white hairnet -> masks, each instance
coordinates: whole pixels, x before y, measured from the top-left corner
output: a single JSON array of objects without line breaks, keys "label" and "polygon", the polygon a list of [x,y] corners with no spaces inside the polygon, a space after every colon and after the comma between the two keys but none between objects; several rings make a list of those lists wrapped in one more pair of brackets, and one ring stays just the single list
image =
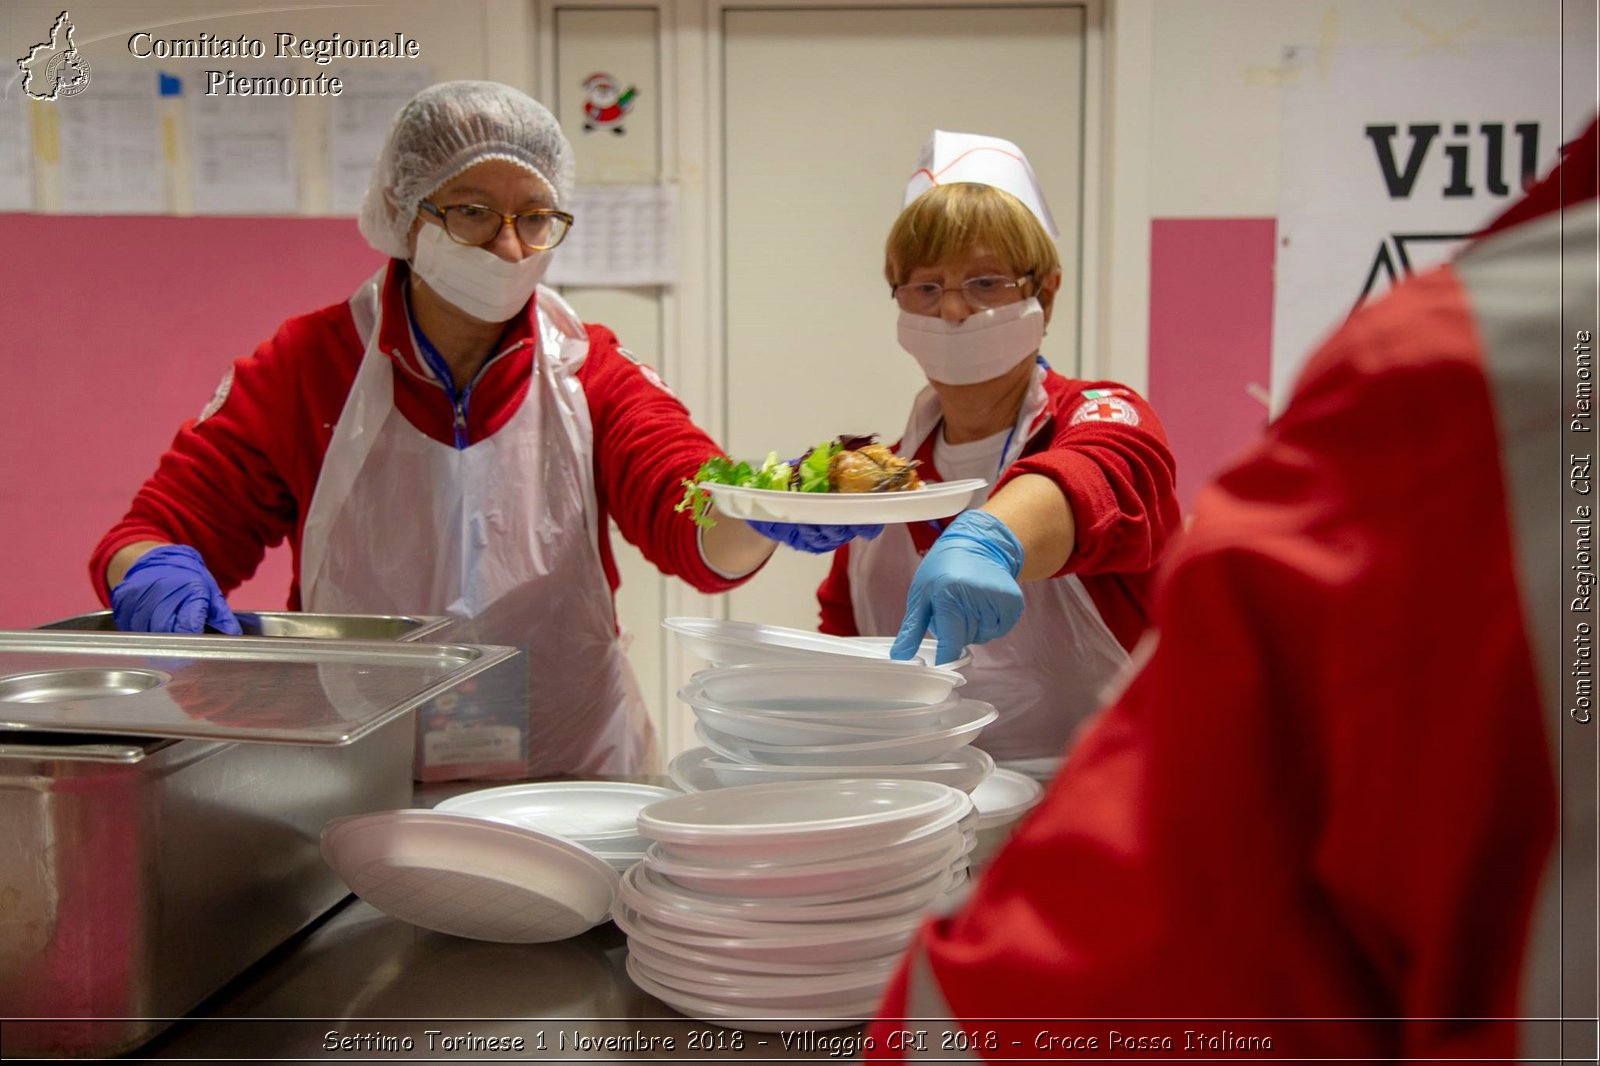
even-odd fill
[{"label": "white hairnet", "polygon": [[523,92],[502,84],[483,81],[451,81],[429,86],[407,103],[397,115],[373,169],[358,219],[359,230],[375,249],[394,258],[408,258],[408,234],[420,201],[465,169],[489,159],[505,159],[530,169],[551,188],[558,208],[568,200],[574,179],[573,153],[553,114]]}]

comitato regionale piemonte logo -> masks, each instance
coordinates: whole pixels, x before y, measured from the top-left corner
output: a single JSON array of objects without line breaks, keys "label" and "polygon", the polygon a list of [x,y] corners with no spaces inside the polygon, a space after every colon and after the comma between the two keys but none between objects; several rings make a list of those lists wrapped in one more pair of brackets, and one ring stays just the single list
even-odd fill
[{"label": "comitato regionale piemonte logo", "polygon": [[68,11],[63,10],[50,29],[49,39],[33,46],[16,62],[22,73],[22,88],[29,98],[52,101],[77,95],[87,88],[90,78],[90,65],[77,49],[73,40],[74,28]]}]

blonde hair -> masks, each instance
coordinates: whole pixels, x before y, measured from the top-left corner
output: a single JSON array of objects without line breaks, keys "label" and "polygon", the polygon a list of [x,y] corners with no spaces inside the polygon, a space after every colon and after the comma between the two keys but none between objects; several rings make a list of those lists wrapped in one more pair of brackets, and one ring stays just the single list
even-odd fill
[{"label": "blonde hair", "polygon": [[1045,280],[1061,268],[1055,244],[1035,215],[1017,197],[992,186],[974,183],[952,183],[928,189],[903,210],[891,228],[885,247],[885,276],[891,286],[903,284],[918,268],[941,265],[980,246],[1016,275],[1032,274],[1033,292],[1038,294]]}]

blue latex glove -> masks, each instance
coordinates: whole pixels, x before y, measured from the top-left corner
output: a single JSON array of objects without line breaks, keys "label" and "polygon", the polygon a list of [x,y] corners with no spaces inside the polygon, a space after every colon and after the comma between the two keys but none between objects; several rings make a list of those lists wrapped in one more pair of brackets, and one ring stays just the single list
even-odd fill
[{"label": "blue latex glove", "polygon": [[201,634],[208,625],[224,633],[240,635],[242,630],[213,577],[196,550],[186,545],[167,545],[149,550],[130,568],[111,594],[114,622],[120,631]]},{"label": "blue latex glove", "polygon": [[855,537],[870,540],[882,533],[883,525],[815,525],[752,521],[747,523],[760,534],[800,551],[816,554],[832,552]]},{"label": "blue latex glove", "polygon": [[925,633],[931,628],[937,642],[936,662],[944,663],[957,658],[968,644],[988,642],[1005,634],[1017,623],[1023,608],[1023,594],[1017,581],[1024,559],[1023,547],[1004,522],[985,511],[971,510],[955,518],[923,558],[912,579],[905,618],[890,652],[891,659],[908,660],[916,656]]}]

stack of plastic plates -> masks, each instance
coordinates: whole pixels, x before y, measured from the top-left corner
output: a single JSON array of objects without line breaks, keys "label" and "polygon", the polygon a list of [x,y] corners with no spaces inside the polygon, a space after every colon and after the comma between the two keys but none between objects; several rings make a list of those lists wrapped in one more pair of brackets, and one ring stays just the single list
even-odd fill
[{"label": "stack of plastic plates", "polygon": [[708,747],[700,746],[686,750],[672,760],[668,769],[673,781],[686,791],[700,791],[741,785],[838,778],[842,777],[921,780],[932,781],[971,792],[994,771],[994,762],[986,752],[971,745],[959,748],[948,756],[932,762],[891,765],[881,764],[848,766],[830,765],[775,765],[731,761],[719,756]]},{"label": "stack of plastic plates", "polygon": [[642,861],[623,876],[615,919],[629,937],[628,973],[641,988],[691,1017],[754,1028],[833,1027],[870,1017],[903,949],[925,914],[965,884],[968,853],[975,842],[973,802],[959,789],[928,781],[831,779],[733,787],[660,801],[639,812],[638,831],[653,842]]},{"label": "stack of plastic plates", "polygon": [[971,797],[978,815],[975,827],[978,835],[972,858],[973,865],[985,864],[1009,836],[1016,823],[1042,799],[1043,788],[1036,780],[1014,770],[999,768],[972,792]]},{"label": "stack of plastic plates", "polygon": [[702,671],[679,693],[697,717],[696,732],[705,746],[680,755],[670,768],[677,783],[691,790],[764,782],[846,777],[865,777],[928,780],[968,791],[977,786],[994,767],[988,756],[968,746],[997,713],[990,705],[958,696],[964,678],[950,670],[900,663],[755,663]]},{"label": "stack of plastic plates", "polygon": [[1063,760],[1061,756],[1036,758],[1014,759],[997,761],[997,766],[1022,774],[1043,785],[1048,785],[1060,770]]},{"label": "stack of plastic plates", "polygon": [[[841,660],[888,661],[893,637],[839,637],[785,627],[742,621],[695,617],[673,617],[663,620],[663,627],[675,634],[686,651],[716,666],[756,663],[799,662],[837,662]],[[923,664],[935,664],[936,641],[922,641],[916,661]],[[970,655],[964,654],[959,658],[939,665],[948,669],[958,669],[971,662]]]},{"label": "stack of plastic plates", "polygon": [[505,822],[565,839],[588,849],[621,872],[641,859],[649,842],[638,835],[635,821],[640,810],[649,804],[679,794],[675,789],[635,783],[594,781],[561,781],[511,785],[464,793],[437,803],[435,810]]}]

